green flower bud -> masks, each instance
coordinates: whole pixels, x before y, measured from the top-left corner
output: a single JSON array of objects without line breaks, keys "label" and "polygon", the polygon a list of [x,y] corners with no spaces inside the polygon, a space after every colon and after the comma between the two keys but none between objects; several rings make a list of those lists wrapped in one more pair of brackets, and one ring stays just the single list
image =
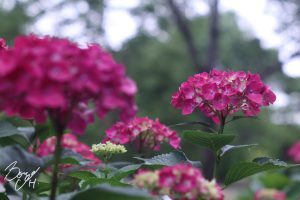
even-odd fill
[{"label": "green flower bud", "polygon": [[92,147],[91,151],[96,154],[104,155],[109,154],[120,154],[125,153],[127,152],[126,148],[122,145],[114,144],[109,141],[108,141],[105,143],[93,144]]}]

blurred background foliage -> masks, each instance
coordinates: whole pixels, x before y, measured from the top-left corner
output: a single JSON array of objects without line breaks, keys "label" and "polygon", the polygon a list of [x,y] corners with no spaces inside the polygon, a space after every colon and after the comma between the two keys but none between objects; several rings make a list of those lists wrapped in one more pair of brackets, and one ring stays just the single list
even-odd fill
[{"label": "blurred background foliage", "polygon": [[[5,38],[10,45],[18,34],[27,34],[35,29],[35,24],[48,13],[59,13],[67,7],[75,9],[76,15],[72,17],[56,16],[57,26],[53,28],[57,36],[66,36],[64,28],[78,22],[82,25],[79,37],[84,36],[87,40],[99,43],[114,54],[115,58],[126,66],[127,72],[137,83],[139,91],[136,98],[139,109],[138,116],[158,117],[160,121],[168,125],[186,121],[202,120],[208,121],[199,111],[189,116],[183,116],[170,105],[171,96],[178,88],[180,84],[193,74],[212,69],[211,63],[219,69],[228,69],[249,71],[262,74],[263,79],[277,92],[279,99],[283,95],[287,98],[289,103],[284,106],[275,106],[262,112],[258,120],[242,120],[228,125],[225,132],[233,132],[239,134],[235,144],[259,143],[258,147],[227,155],[221,173],[224,173],[232,162],[251,159],[258,156],[269,156],[287,160],[286,150],[300,138],[299,129],[300,93],[300,79],[289,77],[283,73],[277,49],[267,49],[262,47],[260,40],[249,31],[241,28],[238,24],[238,17],[233,13],[221,13],[218,8],[218,0],[210,0],[202,1],[209,5],[210,13],[203,15],[196,15],[190,1],[178,0],[142,0],[136,8],[126,10],[136,19],[138,30],[134,37],[129,39],[118,49],[112,48],[106,38],[104,26],[106,9],[110,9],[105,0],[74,0],[64,1],[56,0],[52,2],[39,0],[1,0],[0,5],[0,37]],[[299,45],[300,2],[296,0],[270,0],[270,3],[278,5],[278,9],[288,14],[278,20],[281,25],[280,31],[288,36],[287,41]],[[118,118],[113,114],[103,121],[97,119],[95,124],[89,127],[87,133],[80,138],[89,144],[100,142],[105,129],[111,126]],[[209,152],[202,151],[189,144],[183,144],[183,149],[191,159],[199,159],[203,162],[209,163]],[[197,126],[176,128],[179,132],[184,129],[198,128]],[[299,52],[295,51],[291,57],[298,56]],[[168,147],[164,147],[166,151],[171,149]],[[86,9],[81,9],[83,3]],[[76,40],[77,36],[70,38]],[[123,156],[122,159],[129,159]]]}]

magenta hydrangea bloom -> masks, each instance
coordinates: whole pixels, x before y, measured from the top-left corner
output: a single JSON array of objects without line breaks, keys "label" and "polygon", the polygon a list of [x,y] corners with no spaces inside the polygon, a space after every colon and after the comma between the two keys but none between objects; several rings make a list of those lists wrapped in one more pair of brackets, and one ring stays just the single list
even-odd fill
[{"label": "magenta hydrangea bloom", "polygon": [[[96,157],[90,150],[89,146],[79,141],[78,140],[76,136],[72,134],[64,134],[62,138],[61,145],[64,149],[68,149],[73,151],[81,155],[82,157],[91,161],[91,163],[88,163],[88,166],[93,167],[91,166],[96,166],[101,163],[101,160]],[[54,154],[55,150],[56,141],[56,137],[52,136],[54,137],[47,138],[43,143],[39,144],[38,145],[36,152],[37,157],[42,157],[47,156],[51,154]],[[63,165],[62,168],[66,168],[71,166],[70,165]],[[32,152],[32,148],[30,148],[29,151]]]},{"label": "magenta hydrangea bloom", "polygon": [[166,126],[160,123],[158,119],[154,120],[150,119],[147,117],[135,117],[134,119],[127,123],[122,122],[118,122],[115,124],[105,132],[106,134],[104,141],[110,141],[114,143],[123,144],[134,141],[140,142],[138,144],[144,147],[146,146],[152,148],[150,149],[159,150],[160,148],[160,144],[163,142],[168,142],[173,148],[178,149],[180,146],[180,138],[175,131],[170,129]]},{"label": "magenta hydrangea bloom", "polygon": [[258,74],[247,73],[242,71],[221,71],[214,69],[209,73],[203,72],[190,77],[189,77],[187,81],[182,83],[177,92],[172,97],[171,104],[176,108],[181,109],[183,115],[191,114],[196,108],[200,109],[207,116],[212,118],[214,122],[219,123],[221,116],[223,119],[227,116],[235,113],[241,109],[246,116],[256,116],[260,111],[260,107],[269,105],[274,103],[276,99],[275,94],[271,91],[269,87],[264,84]]},{"label": "magenta hydrangea bloom", "polygon": [[2,38],[0,38],[0,51],[6,49],[7,49],[6,43],[4,39]]},{"label": "magenta hydrangea bloom", "polygon": [[[97,113],[99,117],[103,118],[109,111],[117,109],[121,111],[121,118],[125,120],[134,116],[136,112],[137,108],[135,104],[134,97],[137,90],[135,83],[125,75],[125,70],[123,65],[117,63],[110,54],[106,52],[99,46],[94,44],[82,49],[75,43],[68,41],[70,40],[50,37],[38,37],[34,35],[16,37],[14,45],[6,50],[0,52],[0,109],[6,112],[9,116],[16,115],[28,119],[34,119],[38,122],[44,122],[48,115],[61,123],[60,125],[69,128],[76,133],[83,133],[88,123],[92,123],[94,114]],[[87,106],[91,101],[94,105],[93,109]]]},{"label": "magenta hydrangea bloom", "polygon": [[290,156],[294,162],[299,163],[300,163],[300,141],[296,143],[291,147],[290,148],[288,151],[289,158]]},{"label": "magenta hydrangea bloom", "polygon": [[172,166],[168,166],[154,172],[144,171],[139,172],[135,177],[132,183],[138,187],[142,187],[147,189],[151,191],[155,195],[167,195],[173,200],[195,200],[199,199],[210,200],[223,200],[224,196],[220,187],[215,181],[209,181],[204,178],[200,170],[190,165],[180,164]]},{"label": "magenta hydrangea bloom", "polygon": [[255,192],[254,196],[254,200],[286,200],[286,194],[284,192],[278,191],[274,189],[263,189],[261,190],[260,190],[256,192]]}]

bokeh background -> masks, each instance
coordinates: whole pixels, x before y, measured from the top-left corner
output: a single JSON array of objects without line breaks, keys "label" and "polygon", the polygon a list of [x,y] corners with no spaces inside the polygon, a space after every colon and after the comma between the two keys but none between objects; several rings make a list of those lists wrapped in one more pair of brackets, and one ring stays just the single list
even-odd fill
[{"label": "bokeh background", "polygon": [[[270,156],[289,161],[286,150],[300,138],[300,0],[245,0],[241,1],[231,0],[76,0],[0,0],[0,37],[5,38],[11,45],[16,35],[34,33],[40,35],[49,35],[68,38],[79,43],[84,46],[88,43],[98,43],[111,52],[118,61],[126,66],[127,72],[137,83],[139,91],[137,97],[137,103],[139,107],[138,116],[158,117],[160,121],[168,125],[186,121],[205,120],[210,123],[199,111],[189,116],[183,116],[170,105],[171,96],[177,90],[179,85],[191,75],[204,71],[208,71],[214,67],[221,69],[228,69],[249,71],[261,74],[262,78],[270,85],[277,95],[277,102],[268,109],[263,110],[258,120],[242,120],[227,127],[225,132],[233,132],[239,134],[235,144],[259,143],[258,147],[240,152],[236,152],[226,156],[222,164],[221,174],[225,173],[231,163],[243,160],[249,160],[258,156]],[[89,144],[100,142],[103,137],[104,130],[112,125],[118,118],[113,114],[103,121],[97,120],[80,139]],[[183,143],[183,148],[191,159],[200,159],[203,163],[210,163],[211,153],[188,144]],[[240,183],[230,192],[237,193],[242,188],[246,191],[248,187],[247,183]],[[183,129],[198,128],[194,126],[177,128],[179,132]],[[164,147],[163,151],[169,151],[169,147]],[[212,167],[208,164],[206,171]],[[123,156],[124,161],[129,158]]]}]

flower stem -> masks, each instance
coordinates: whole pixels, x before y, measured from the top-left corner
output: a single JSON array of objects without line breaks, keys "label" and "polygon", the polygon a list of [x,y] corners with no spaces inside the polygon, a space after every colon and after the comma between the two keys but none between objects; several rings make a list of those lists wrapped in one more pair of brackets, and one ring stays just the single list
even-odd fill
[{"label": "flower stem", "polygon": [[54,162],[53,171],[51,187],[50,200],[55,200],[56,198],[56,194],[58,183],[58,177],[59,165],[61,158],[62,150],[61,146],[61,142],[64,130],[63,128],[55,127],[57,131],[56,132],[56,143],[54,157]]},{"label": "flower stem", "polygon": [[218,134],[222,134],[224,131],[225,124],[226,118],[222,116],[220,116],[220,125],[219,129]]},{"label": "flower stem", "polygon": [[[217,179],[217,177],[219,165],[221,157],[220,156],[220,151],[217,151],[215,154],[215,160],[213,174],[214,179],[218,180]],[[225,126],[226,118],[227,117],[223,117],[221,113],[219,116],[220,124],[220,125],[219,129],[218,134],[223,134]]]}]

